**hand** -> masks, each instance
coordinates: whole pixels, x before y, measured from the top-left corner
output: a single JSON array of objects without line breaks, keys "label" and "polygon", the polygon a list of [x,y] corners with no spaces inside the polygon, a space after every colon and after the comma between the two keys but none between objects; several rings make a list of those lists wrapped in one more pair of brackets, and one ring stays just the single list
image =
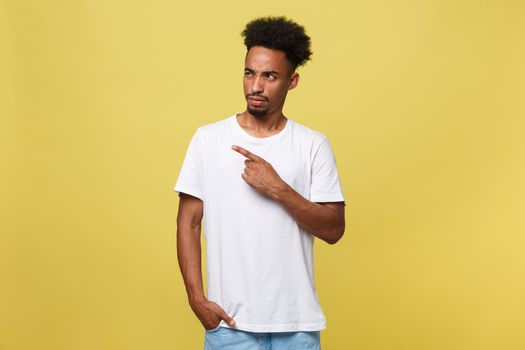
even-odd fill
[{"label": "hand", "polygon": [[241,176],[245,181],[247,183],[261,193],[267,196],[272,197],[274,193],[281,191],[286,184],[277,173],[271,164],[262,158],[237,145],[233,145],[231,148],[249,159],[244,160],[246,166]]},{"label": "hand", "polygon": [[235,326],[235,321],[215,302],[204,299],[204,300],[190,304],[193,311],[203,325],[206,330],[210,330],[218,327],[221,321],[222,320],[226,321],[230,327]]}]

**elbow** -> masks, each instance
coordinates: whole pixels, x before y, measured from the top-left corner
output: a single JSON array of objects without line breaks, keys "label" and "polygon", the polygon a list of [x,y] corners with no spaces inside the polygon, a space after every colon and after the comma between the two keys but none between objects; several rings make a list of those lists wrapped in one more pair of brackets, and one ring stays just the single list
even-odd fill
[{"label": "elbow", "polygon": [[329,238],[325,239],[325,240],[328,244],[333,245],[336,243],[343,237],[345,229],[344,225],[343,225],[339,227],[332,232]]}]

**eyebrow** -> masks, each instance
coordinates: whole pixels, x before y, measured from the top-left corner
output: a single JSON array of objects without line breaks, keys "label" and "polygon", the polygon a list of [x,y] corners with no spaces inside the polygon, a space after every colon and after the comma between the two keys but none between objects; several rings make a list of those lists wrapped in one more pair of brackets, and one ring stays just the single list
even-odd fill
[{"label": "eyebrow", "polygon": [[[261,73],[266,74],[280,75],[280,73],[276,71],[270,70],[272,71],[264,71]],[[249,68],[246,68],[243,70],[248,71],[252,73],[254,72],[254,70]]]}]

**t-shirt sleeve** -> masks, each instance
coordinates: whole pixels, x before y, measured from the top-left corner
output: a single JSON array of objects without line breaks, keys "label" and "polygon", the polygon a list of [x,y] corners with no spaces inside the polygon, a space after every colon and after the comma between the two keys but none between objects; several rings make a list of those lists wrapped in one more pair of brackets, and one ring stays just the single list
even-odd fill
[{"label": "t-shirt sleeve", "polygon": [[181,169],[174,188],[174,191],[178,193],[182,192],[204,200],[203,179],[203,161],[202,142],[199,128],[192,137],[192,138],[187,149]]},{"label": "t-shirt sleeve", "polygon": [[310,201],[315,202],[345,202],[341,185],[339,178],[335,157],[332,150],[329,142],[327,138],[324,138],[318,148],[314,155],[312,163],[311,185],[310,192]]}]

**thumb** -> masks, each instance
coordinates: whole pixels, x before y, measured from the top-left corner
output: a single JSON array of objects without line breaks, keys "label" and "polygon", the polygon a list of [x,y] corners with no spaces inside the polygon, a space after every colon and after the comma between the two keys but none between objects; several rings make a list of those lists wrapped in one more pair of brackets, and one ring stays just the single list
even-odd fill
[{"label": "thumb", "polygon": [[222,319],[227,322],[229,326],[235,326],[235,320],[231,317],[221,308],[219,308],[219,312],[218,316]]}]

